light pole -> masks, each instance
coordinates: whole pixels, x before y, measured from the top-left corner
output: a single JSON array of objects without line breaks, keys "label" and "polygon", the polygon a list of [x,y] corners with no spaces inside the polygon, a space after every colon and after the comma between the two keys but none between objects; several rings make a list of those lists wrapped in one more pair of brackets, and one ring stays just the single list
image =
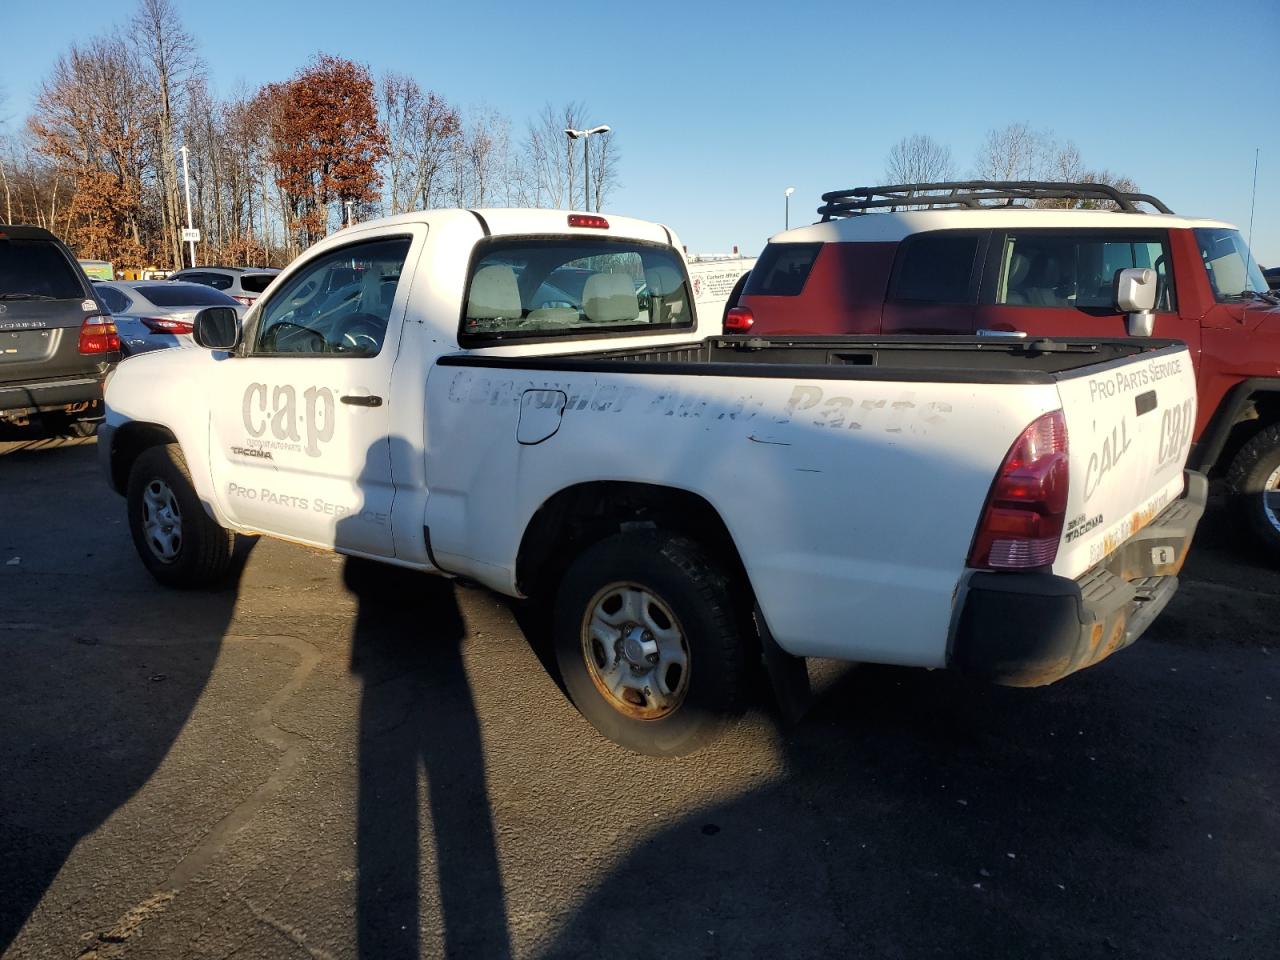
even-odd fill
[{"label": "light pole", "polygon": [[785,229],[789,229],[789,198],[795,191],[795,187],[787,187],[784,192],[784,205],[785,203],[784,214],[785,217],[784,222]]},{"label": "light pole", "polygon": [[571,140],[582,139],[584,144],[584,186],[585,212],[591,212],[589,160],[589,139],[591,135],[608,133],[612,129],[607,125],[600,125],[589,129],[578,130],[570,128],[565,129],[566,136]]},{"label": "light pole", "polygon": [[353,202],[352,200],[346,200],[344,203],[346,211],[346,218],[347,222],[345,226],[349,227],[353,225],[353,216],[352,212]]},{"label": "light pole", "polygon": [[[193,228],[192,222],[188,160],[188,149],[185,144],[179,149],[182,157],[185,191],[186,214],[188,236],[192,236],[190,232]],[[189,251],[192,269],[196,266],[195,255],[195,239],[189,239]]]}]

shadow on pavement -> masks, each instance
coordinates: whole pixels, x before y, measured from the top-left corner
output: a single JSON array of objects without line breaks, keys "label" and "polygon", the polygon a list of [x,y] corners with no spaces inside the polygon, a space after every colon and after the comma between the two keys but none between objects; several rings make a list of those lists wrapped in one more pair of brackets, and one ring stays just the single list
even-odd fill
[{"label": "shadow on pavement", "polygon": [[235,607],[238,579],[251,543],[242,544],[231,582],[215,592],[176,592],[155,585],[136,556],[125,522],[125,505],[98,475],[94,442],[45,440],[10,448],[0,458],[4,521],[0,528],[0,649],[5,677],[0,711],[0,954],[13,941],[76,845],[94,831],[151,778],[182,731],[209,678]]},{"label": "shadow on pavement", "polygon": [[1274,948],[1280,928],[1276,887],[1280,818],[1264,799],[1280,790],[1267,741],[1237,736],[1254,707],[1221,708],[1216,678],[1171,671],[1166,652],[1149,644],[1050,688],[1018,691],[970,684],[953,675],[875,666],[846,668],[806,720],[784,740],[786,775],[730,802],[697,812],[643,839],[575,911],[545,956],[726,957],[908,957],[1263,956]]}]

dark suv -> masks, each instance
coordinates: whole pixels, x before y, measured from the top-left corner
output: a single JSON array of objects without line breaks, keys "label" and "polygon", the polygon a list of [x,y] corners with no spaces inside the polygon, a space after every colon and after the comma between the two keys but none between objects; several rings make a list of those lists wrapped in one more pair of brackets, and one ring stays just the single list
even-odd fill
[{"label": "dark suv", "polygon": [[114,322],[71,252],[55,235],[38,227],[0,225],[0,422],[23,425],[35,418],[50,430],[88,435],[102,416],[103,383],[109,371],[121,359],[120,342]]}]

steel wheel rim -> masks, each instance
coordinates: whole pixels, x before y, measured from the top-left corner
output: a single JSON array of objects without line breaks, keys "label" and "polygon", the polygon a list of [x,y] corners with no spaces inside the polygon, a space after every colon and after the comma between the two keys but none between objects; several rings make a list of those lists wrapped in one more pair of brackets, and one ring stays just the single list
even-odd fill
[{"label": "steel wheel rim", "polygon": [[689,686],[689,651],[685,632],[668,604],[650,589],[633,582],[614,582],[598,591],[587,606],[580,633],[583,657],[593,684],[610,705],[625,716],[641,720],[658,720],[670,715],[682,705]]},{"label": "steel wheel rim", "polygon": [[171,563],[177,559],[182,545],[182,519],[176,496],[168,484],[158,478],[153,478],[147,483],[142,495],[142,526],[148,547],[160,562]]},{"label": "steel wheel rim", "polygon": [[1263,486],[1263,499],[1262,499],[1264,514],[1274,530],[1280,534],[1280,467],[1276,467],[1269,476]]}]

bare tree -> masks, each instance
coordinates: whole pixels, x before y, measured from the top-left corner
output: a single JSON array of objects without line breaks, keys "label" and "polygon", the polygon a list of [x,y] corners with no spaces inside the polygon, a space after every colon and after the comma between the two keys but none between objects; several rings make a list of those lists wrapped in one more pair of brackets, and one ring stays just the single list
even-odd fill
[{"label": "bare tree", "polygon": [[595,210],[602,210],[611,192],[619,186],[617,179],[616,170],[619,157],[614,132],[600,134],[589,138],[591,189],[594,196]]},{"label": "bare tree", "polygon": [[976,158],[975,174],[978,179],[997,180],[1019,180],[1042,179],[1054,153],[1052,136],[1046,132],[1035,130],[1023,121],[1001,128],[989,130]]},{"label": "bare tree", "polygon": [[950,149],[924,134],[914,134],[899,141],[892,147],[886,160],[885,177],[890,183],[905,184],[945,181],[954,178],[954,166]]},{"label": "bare tree", "polygon": [[414,77],[389,71],[382,79],[380,94],[380,111],[388,142],[385,178],[387,211],[391,214],[431,207],[435,195],[440,188],[446,162],[454,141],[460,134],[460,121],[457,111],[434,92],[424,91]]},{"label": "bare tree", "polygon": [[182,265],[180,229],[181,219],[175,155],[175,135],[180,114],[184,106],[183,97],[199,67],[193,39],[183,28],[180,17],[171,0],[139,0],[132,34],[145,62],[156,93],[157,103],[154,134],[157,145],[155,172],[163,202],[161,207],[162,227],[170,260],[176,269]]}]

